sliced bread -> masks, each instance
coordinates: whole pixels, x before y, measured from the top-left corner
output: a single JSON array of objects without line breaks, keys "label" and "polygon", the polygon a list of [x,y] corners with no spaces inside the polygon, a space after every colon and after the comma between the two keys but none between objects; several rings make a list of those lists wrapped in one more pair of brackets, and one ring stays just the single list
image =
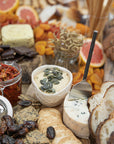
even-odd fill
[{"label": "sliced bread", "polygon": [[96,106],[100,104],[103,98],[106,91],[110,86],[114,84],[114,82],[104,82],[101,87],[100,92],[101,93],[98,93],[90,97],[88,100],[89,111],[92,112],[92,111]]},{"label": "sliced bread", "polygon": [[90,130],[93,136],[97,135],[96,134],[96,131],[98,126],[101,122],[105,122],[103,121],[108,118],[110,114],[114,111],[114,85],[111,85],[107,90],[105,93],[104,97],[101,103],[101,104],[98,105],[92,112],[90,116],[89,122]]},{"label": "sliced bread", "polygon": [[96,140],[97,144],[114,144],[114,111],[113,114],[111,114],[107,120],[104,121],[106,122],[104,122],[98,126],[96,133]]}]

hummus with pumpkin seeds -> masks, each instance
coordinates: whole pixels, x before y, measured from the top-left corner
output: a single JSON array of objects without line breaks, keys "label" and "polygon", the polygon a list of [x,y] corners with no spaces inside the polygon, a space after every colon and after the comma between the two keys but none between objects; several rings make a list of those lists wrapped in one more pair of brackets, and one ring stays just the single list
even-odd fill
[{"label": "hummus with pumpkin seeds", "polygon": [[[34,78],[35,81],[38,87],[42,92],[49,93],[55,93],[60,91],[65,88],[68,83],[69,83],[70,79],[68,73],[55,68],[56,76],[51,73],[55,73],[53,72],[53,68],[52,68],[48,70],[50,71],[49,72],[50,74],[45,73],[46,71],[45,72],[46,68],[45,70],[38,73]],[[45,88],[42,86],[46,85],[47,90],[48,91],[44,90]],[[49,81],[49,77],[51,77],[52,75],[52,79],[50,80]],[[44,85],[42,85],[42,81],[44,81]],[[51,86],[48,87],[47,85],[50,84]],[[51,91],[52,90],[51,92],[49,87],[51,87]],[[57,69],[57,73],[56,71]],[[51,84],[50,83],[51,81]]]}]

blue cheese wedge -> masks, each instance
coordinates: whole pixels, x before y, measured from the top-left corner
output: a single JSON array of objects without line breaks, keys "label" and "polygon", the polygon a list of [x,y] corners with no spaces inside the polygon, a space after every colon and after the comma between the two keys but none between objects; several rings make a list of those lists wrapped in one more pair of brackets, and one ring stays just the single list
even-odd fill
[{"label": "blue cheese wedge", "polygon": [[87,100],[77,99],[79,100],[70,101],[68,100],[69,96],[69,94],[68,94],[65,99],[64,101],[63,116],[63,120],[64,122],[67,126],[68,127],[79,137],[82,138],[88,138],[89,136],[88,120],[90,115],[87,105]]},{"label": "blue cheese wedge", "polygon": [[21,47],[19,46],[32,47],[34,44],[34,38],[33,31],[30,25],[28,24],[12,24],[10,25],[4,26],[1,30],[2,41],[4,45],[10,45],[12,47]]}]

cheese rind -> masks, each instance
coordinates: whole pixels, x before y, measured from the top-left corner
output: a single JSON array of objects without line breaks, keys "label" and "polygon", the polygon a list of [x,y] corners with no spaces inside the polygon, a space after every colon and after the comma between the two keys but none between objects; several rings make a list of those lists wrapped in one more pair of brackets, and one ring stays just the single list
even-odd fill
[{"label": "cheese rind", "polygon": [[65,99],[64,102],[63,116],[63,120],[64,122],[67,126],[68,127],[79,137],[82,138],[87,138],[89,137],[89,133],[88,120],[90,115],[87,105],[87,100],[83,100],[79,99],[80,100],[70,101],[68,100],[69,96],[69,94],[68,94]]},{"label": "cheese rind", "polygon": [[12,47],[21,47],[19,46],[32,47],[34,44],[34,38],[33,31],[30,25],[28,24],[9,24],[11,25],[4,26],[1,30],[2,41],[4,45],[10,45]]}]

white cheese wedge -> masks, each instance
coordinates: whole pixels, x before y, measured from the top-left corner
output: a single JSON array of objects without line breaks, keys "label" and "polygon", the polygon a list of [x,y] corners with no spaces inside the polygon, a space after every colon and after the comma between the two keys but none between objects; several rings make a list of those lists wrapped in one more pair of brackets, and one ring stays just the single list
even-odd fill
[{"label": "white cheese wedge", "polygon": [[64,101],[63,112],[63,120],[67,127],[69,127],[75,134],[77,136],[81,138],[86,138],[86,140],[89,136],[89,132],[88,121],[90,115],[87,105],[87,100],[83,100],[79,99],[79,100],[70,101],[68,100],[69,96],[69,94],[68,94],[65,99]]},{"label": "white cheese wedge", "polygon": [[2,39],[3,44],[5,45],[9,45],[13,47],[25,46],[26,47],[32,47],[34,44],[34,38],[33,31],[30,25],[28,24],[13,24],[5,26],[4,26],[1,31]]}]

